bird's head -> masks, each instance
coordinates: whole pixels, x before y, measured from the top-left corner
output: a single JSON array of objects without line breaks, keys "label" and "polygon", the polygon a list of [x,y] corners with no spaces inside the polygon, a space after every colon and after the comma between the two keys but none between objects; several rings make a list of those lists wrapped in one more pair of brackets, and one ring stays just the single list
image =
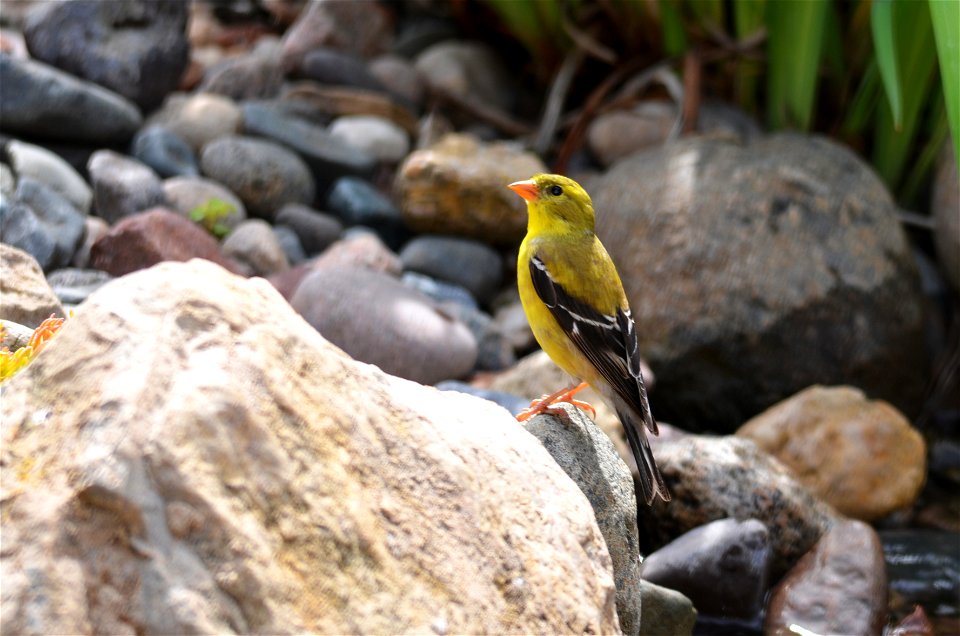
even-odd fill
[{"label": "bird's head", "polygon": [[563,232],[576,231],[594,231],[595,215],[591,200],[588,194],[576,181],[560,175],[550,174],[537,174],[527,180],[512,183],[508,187],[527,201],[529,220],[528,231],[541,230],[550,230]]}]

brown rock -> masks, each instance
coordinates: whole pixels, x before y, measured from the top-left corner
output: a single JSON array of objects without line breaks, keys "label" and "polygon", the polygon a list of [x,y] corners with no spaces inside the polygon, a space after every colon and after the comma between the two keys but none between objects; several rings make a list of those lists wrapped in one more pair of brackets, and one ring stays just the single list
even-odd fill
[{"label": "brown rock", "polygon": [[63,307],[48,283],[37,261],[27,253],[4,243],[0,243],[0,305],[0,318],[35,329],[42,322],[53,314],[59,317],[66,316]]},{"label": "brown rock", "polygon": [[868,521],[877,519],[912,504],[923,486],[926,473],[926,447],[922,437],[897,410],[885,402],[868,400],[862,391],[849,387],[826,387],[814,386],[772,407],[749,421],[737,431],[737,435],[749,439],[790,467],[805,486],[844,515]]},{"label": "brown rock", "polygon": [[264,281],[239,279],[202,260],[164,265],[113,281],[94,293],[36,361],[5,386],[2,438],[3,594],[2,633],[618,633],[610,558],[587,501],[536,440],[500,408],[478,399],[415,385],[349,359],[304,323]]},{"label": "brown rock", "polygon": [[98,240],[91,248],[90,266],[107,272],[115,276],[119,276],[152,266],[163,261],[185,261],[195,258],[202,258],[216,263],[232,271],[239,271],[238,266],[222,255],[216,240],[201,227],[173,211],[163,208],[156,208],[127,217],[112,227],[109,233]]},{"label": "brown rock", "polygon": [[450,134],[428,149],[415,151],[400,165],[394,185],[394,190],[406,223],[417,232],[463,235],[492,242],[509,243],[522,239],[526,228],[526,212],[524,202],[505,186],[511,182],[527,178],[546,169],[541,160],[531,153],[520,151],[504,143],[484,143],[467,134]]},{"label": "brown rock", "polygon": [[635,154],[617,163],[593,185],[592,193],[597,216],[597,232],[619,267],[637,326],[640,347],[657,373],[661,391],[653,414],[688,429],[709,424],[714,431],[731,432],[756,413],[812,384],[852,385],[892,403],[910,417],[922,400],[927,364],[924,343],[923,303],[913,257],[890,194],[875,173],[852,152],[824,138],[781,133],[746,144],[693,138]]},{"label": "brown rock", "polygon": [[882,547],[876,532],[869,526],[856,520],[845,520],[837,523],[823,536],[813,549],[800,560],[774,589],[768,605],[763,634],[788,636],[795,633],[790,626],[799,625],[814,634],[881,634],[885,622],[887,601],[887,581]]}]

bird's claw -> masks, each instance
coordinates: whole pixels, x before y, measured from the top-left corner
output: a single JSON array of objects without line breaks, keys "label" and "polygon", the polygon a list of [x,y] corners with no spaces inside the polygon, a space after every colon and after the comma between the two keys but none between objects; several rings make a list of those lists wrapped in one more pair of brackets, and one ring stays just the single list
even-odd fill
[{"label": "bird's claw", "polygon": [[530,406],[522,410],[516,417],[518,421],[523,422],[539,414],[544,413],[558,415],[564,411],[555,405],[559,403],[567,403],[584,410],[590,411],[592,418],[596,419],[596,411],[589,403],[573,399],[573,395],[589,385],[581,382],[578,386],[561,389],[551,394],[545,394],[538,399],[531,402]]}]

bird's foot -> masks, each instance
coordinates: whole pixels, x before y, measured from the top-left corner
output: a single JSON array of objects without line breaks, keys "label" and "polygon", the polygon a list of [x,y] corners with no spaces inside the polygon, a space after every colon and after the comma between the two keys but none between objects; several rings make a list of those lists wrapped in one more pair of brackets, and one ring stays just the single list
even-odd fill
[{"label": "bird's foot", "polygon": [[596,416],[596,411],[588,402],[572,399],[575,394],[589,385],[583,382],[576,386],[564,388],[547,395],[543,395],[540,399],[532,401],[529,407],[520,412],[516,417],[518,421],[523,422],[539,414],[544,413],[557,415],[563,412],[556,404],[561,403],[569,403],[581,409],[590,411],[594,420]]}]

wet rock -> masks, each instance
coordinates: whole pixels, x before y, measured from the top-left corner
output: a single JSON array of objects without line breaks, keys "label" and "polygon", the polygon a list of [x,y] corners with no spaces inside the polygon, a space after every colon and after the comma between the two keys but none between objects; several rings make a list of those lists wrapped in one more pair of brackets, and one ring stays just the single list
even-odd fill
[{"label": "wet rock", "polygon": [[122,144],[128,142],[142,123],[141,114],[134,104],[119,95],[90,82],[86,82],[52,67],[32,60],[21,60],[4,54],[0,58],[0,83],[4,88],[0,93],[0,129],[15,134],[31,136],[36,138],[99,144]]},{"label": "wet rock", "polygon": [[617,593],[617,612],[623,634],[639,634],[641,612],[639,552],[636,521],[637,512],[633,481],[629,470],[619,457],[612,442],[586,417],[571,406],[564,416],[540,415],[523,423],[523,428],[539,440],[561,468],[578,486],[592,506],[599,526],[611,556]]},{"label": "wet rock", "polygon": [[432,90],[450,94],[468,100],[490,104],[502,110],[509,110],[515,98],[515,92],[509,74],[491,49],[481,43],[449,40],[432,45],[417,56],[414,67]]},{"label": "wet rock", "polygon": [[126,217],[149,208],[167,204],[160,178],[151,168],[136,160],[109,150],[99,150],[91,156],[87,166],[94,191],[94,201],[96,214],[112,224]]},{"label": "wet rock", "polygon": [[832,509],[812,496],[795,478],[790,470],[762,451],[751,441],[734,437],[688,436],[675,441],[658,444],[654,452],[658,465],[673,499],[670,503],[655,502],[640,519],[641,532],[655,549],[694,528],[718,519],[757,519],[766,526],[773,554],[771,579],[776,580],[788,570],[796,560],[811,548],[838,516]]},{"label": "wet rock", "polygon": [[196,158],[192,149],[184,140],[172,132],[161,126],[148,126],[137,133],[133,140],[131,150],[134,157],[155,171],[160,177],[165,178],[179,176],[197,176],[199,172]]},{"label": "wet rock", "polygon": [[308,206],[293,203],[282,206],[275,219],[276,224],[288,226],[295,232],[306,254],[311,255],[321,252],[339,238],[343,231],[343,224],[333,216],[322,213]]},{"label": "wet rock", "polygon": [[232,258],[242,264],[246,264],[254,275],[267,276],[286,270],[290,266],[285,253],[271,227],[267,222],[260,219],[251,219],[241,223],[224,238],[222,245],[222,250],[225,255]]},{"label": "wet rock", "polygon": [[690,600],[679,592],[656,585],[648,581],[640,580],[640,589],[642,613],[639,634],[669,634],[673,636],[688,636],[692,635],[697,616],[697,612]]},{"label": "wet rock", "polygon": [[200,152],[206,144],[218,138],[239,133],[243,122],[243,117],[239,106],[228,97],[209,93],[197,93],[192,95],[172,94],[166,99],[162,107],[150,117],[148,124],[158,125],[168,130],[182,139],[196,152]]},{"label": "wet rock", "polygon": [[406,223],[415,231],[466,236],[489,242],[510,243],[520,240],[526,231],[526,209],[523,201],[505,187],[508,183],[546,171],[546,167],[534,154],[524,152],[504,143],[486,144],[469,135],[450,134],[428,149],[412,152],[400,167],[394,185],[394,190]]},{"label": "wet rock", "polygon": [[385,118],[372,116],[356,115],[340,117],[331,123],[330,130],[331,136],[360,150],[377,161],[388,163],[397,163],[409,153],[410,143],[407,133],[396,124]]},{"label": "wet rock", "polygon": [[2,199],[0,203],[0,240],[4,243],[22,250],[31,256],[39,265],[43,269],[50,269],[53,265],[54,253],[56,248],[54,237],[50,234],[32,209],[23,203]]},{"label": "wet rock", "polygon": [[[200,260],[185,264],[167,264],[111,282],[93,295],[43,354],[4,388],[3,467],[4,556],[0,568],[4,589],[3,633],[395,633],[618,633],[610,557],[589,505],[544,449],[501,409],[476,398],[420,387],[350,360],[307,326],[263,280],[244,281]],[[149,588],[152,594],[125,594]]]},{"label": "wet rock", "polygon": [[0,305],[0,318],[34,329],[52,314],[63,318],[66,314],[62,305],[47,282],[37,261],[27,253],[4,242],[0,244],[0,289],[3,301]]},{"label": "wet rock", "polygon": [[868,400],[862,391],[849,387],[828,387],[814,386],[774,406],[753,418],[737,431],[737,435],[753,440],[761,448],[776,457],[795,472],[800,482],[844,515],[868,521],[875,520],[912,504],[920,492],[926,477],[926,446],[922,437],[898,411],[885,402]]},{"label": "wet rock", "polygon": [[291,202],[309,204],[313,202],[315,191],[315,184],[308,167],[295,153],[276,143],[251,137],[230,136],[220,138],[206,145],[201,153],[200,160],[202,170],[205,175],[223,184],[240,198],[250,214],[271,220],[283,205]]},{"label": "wet rock", "polygon": [[641,565],[641,574],[645,580],[679,592],[691,600],[698,613],[745,620],[756,619],[763,609],[772,555],[766,525],[755,519],[739,520],[730,518],[714,521],[691,530],[647,556]]},{"label": "wet rock", "polygon": [[716,431],[731,431],[752,415],[812,384],[849,384],[890,402],[909,416],[917,407],[925,385],[922,300],[913,259],[892,199],[879,178],[853,153],[825,139],[785,133],[765,137],[745,146],[717,140],[689,139],[631,156],[613,166],[591,189],[597,216],[597,232],[619,267],[637,326],[641,347],[657,371],[663,391],[654,407],[654,415],[690,429],[708,424]]},{"label": "wet rock", "polygon": [[417,237],[407,243],[399,254],[405,270],[417,272],[464,287],[482,304],[488,305],[500,288],[503,275],[503,265],[501,255],[484,243],[467,239],[451,237],[426,235]]},{"label": "wet rock", "polygon": [[43,184],[66,199],[82,214],[89,213],[93,195],[91,188],[74,168],[58,155],[45,148],[12,139],[5,148],[10,165],[18,177],[32,179]]},{"label": "wet rock", "polygon": [[126,218],[113,226],[108,234],[101,238],[92,246],[90,264],[93,268],[105,271],[117,277],[167,261],[185,261],[196,258],[209,260],[233,271],[238,268],[221,254],[218,243],[207,231],[173,211],[161,208],[155,208]]},{"label": "wet rock", "polygon": [[859,521],[844,520],[837,523],[817,542],[816,546],[797,563],[772,592],[764,625],[764,634],[786,635],[795,633],[790,626],[799,625],[813,633],[822,634],[880,634],[885,623],[887,599],[886,577],[881,545],[876,533],[871,527]]},{"label": "wet rock", "polygon": [[65,305],[77,305],[86,300],[88,296],[114,278],[111,275],[100,270],[71,268],[65,268],[51,272],[47,277],[47,281],[59,300]]},{"label": "wet rock", "polygon": [[947,143],[941,155],[934,180],[931,209],[935,229],[934,239],[943,274],[951,283],[955,290],[960,290],[960,213],[960,185],[956,157],[952,144]]},{"label": "wet rock", "polygon": [[347,269],[340,267],[319,267],[304,278],[291,299],[291,305],[318,331],[357,360],[374,364],[388,373],[426,384],[463,377],[472,370],[477,356],[477,346],[467,327],[438,311],[430,299],[408,288],[392,277],[362,269]]},{"label": "wet rock", "polygon": [[369,183],[361,179],[353,177],[343,177],[336,181],[328,194],[326,207],[340,218],[347,227],[359,225],[375,230],[388,245],[396,246],[402,243],[407,234],[401,214],[392,201],[378,191]]},{"label": "wet rock", "polygon": [[0,235],[4,242],[19,247],[32,254],[45,270],[64,266],[70,263],[83,238],[85,215],[79,211],[65,198],[47,186],[30,178],[23,177],[18,180],[14,204],[0,215]]},{"label": "wet rock", "polygon": [[185,32],[188,13],[187,5],[176,0],[126,0],[122,2],[99,2],[95,0],[78,0],[70,2],[37,3],[28,16],[25,26],[24,35],[32,56],[84,79],[97,83],[133,101],[146,112],[160,104],[166,94],[175,89],[189,60],[189,47]]},{"label": "wet rock", "polygon": [[297,69],[308,52],[321,47],[327,47],[367,58],[384,51],[389,44],[393,25],[392,17],[385,6],[377,4],[356,3],[350,0],[320,0],[309,4],[285,34],[283,40],[283,66],[288,70]]},{"label": "wet rock", "polygon": [[383,86],[368,70],[364,61],[354,55],[327,48],[317,48],[306,53],[299,67],[297,76],[301,78],[315,81],[323,84],[352,86],[381,93],[385,90]]},{"label": "wet rock", "polygon": [[178,212],[186,218],[190,219],[192,211],[217,202],[222,202],[232,210],[229,214],[218,216],[218,220],[228,231],[235,228],[247,218],[246,208],[241,200],[229,190],[218,182],[200,177],[173,177],[163,181],[163,190],[172,208]]},{"label": "wet rock", "polygon": [[281,102],[249,102],[243,105],[244,128],[247,133],[271,139],[297,152],[310,168],[317,182],[319,193],[325,192],[335,180],[345,175],[366,175],[372,173],[375,165],[374,159],[358,149],[332,136],[327,129],[301,116]]},{"label": "wet rock", "polygon": [[[954,531],[949,532],[912,529],[899,530],[882,530],[880,535],[890,590],[895,598],[897,609],[909,610],[912,606],[919,604],[929,609],[932,621],[946,623],[951,620],[955,626],[960,615],[960,554],[958,550],[958,534]],[[950,633],[949,629],[935,633]]]},{"label": "wet rock", "polygon": [[428,276],[409,271],[403,273],[402,280],[406,285],[423,293],[439,303],[453,303],[471,310],[480,311],[475,299],[466,288],[454,284],[443,282]]},{"label": "wet rock", "polygon": [[275,238],[291,266],[298,264],[306,260],[306,255],[296,233],[290,227],[283,225],[278,225],[271,228]]}]

